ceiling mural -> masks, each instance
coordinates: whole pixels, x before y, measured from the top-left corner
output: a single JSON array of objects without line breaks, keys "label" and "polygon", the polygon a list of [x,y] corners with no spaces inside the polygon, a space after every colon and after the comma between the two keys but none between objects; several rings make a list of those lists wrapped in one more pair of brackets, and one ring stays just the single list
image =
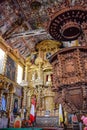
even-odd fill
[{"label": "ceiling mural", "polygon": [[[9,45],[14,49],[18,50],[18,51],[22,56],[22,57],[26,59],[30,54],[36,50],[36,45],[45,40],[56,40],[54,36],[52,36],[52,31],[50,28],[50,33],[49,31],[49,22],[52,21],[54,14],[62,9],[66,6],[70,7],[74,7],[75,4],[85,7],[85,8],[87,12],[87,4],[86,0],[0,0],[0,35],[5,39],[7,44]],[[57,17],[60,19],[60,23],[62,22],[61,18],[66,17],[62,15],[60,16],[62,17]],[[60,40],[61,38],[58,37],[61,43],[63,43],[62,39],[61,42]],[[58,32],[60,33],[59,29],[61,28],[58,28]],[[64,34],[66,30],[63,30]],[[85,15],[83,18],[86,17]],[[52,27],[54,23],[55,24],[54,22],[52,25]],[[65,27],[64,24],[63,27]],[[50,26],[51,28],[51,24]],[[55,19],[54,20],[55,22]],[[58,39],[57,40],[58,42]]]}]

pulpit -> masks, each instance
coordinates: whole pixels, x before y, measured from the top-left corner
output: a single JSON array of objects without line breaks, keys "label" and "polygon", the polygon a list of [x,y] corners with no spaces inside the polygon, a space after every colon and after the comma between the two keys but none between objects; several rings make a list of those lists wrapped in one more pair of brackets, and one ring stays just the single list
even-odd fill
[{"label": "pulpit", "polygon": [[87,113],[87,49],[86,45],[85,47],[80,46],[78,47],[72,47],[63,49],[54,54],[50,59],[50,62],[53,66],[53,91],[56,91],[55,102],[60,103],[61,103],[67,112],[72,113],[76,113],[80,114],[83,113]]}]

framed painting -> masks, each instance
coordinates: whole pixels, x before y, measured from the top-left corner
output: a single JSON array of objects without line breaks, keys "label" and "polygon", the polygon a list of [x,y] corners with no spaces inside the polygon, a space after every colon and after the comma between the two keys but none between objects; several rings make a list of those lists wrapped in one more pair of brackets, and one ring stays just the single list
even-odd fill
[{"label": "framed painting", "polygon": [[17,80],[15,79],[16,75],[16,65],[15,61],[8,56],[7,57],[6,68],[5,75],[6,77],[13,81]]}]

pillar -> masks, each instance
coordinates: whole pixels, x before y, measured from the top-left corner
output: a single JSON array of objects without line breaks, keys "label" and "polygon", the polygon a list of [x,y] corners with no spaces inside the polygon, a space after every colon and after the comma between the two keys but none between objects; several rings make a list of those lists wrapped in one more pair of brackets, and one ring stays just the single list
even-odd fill
[{"label": "pillar", "polygon": [[26,102],[27,98],[27,94],[26,96],[27,88],[25,86],[23,90],[24,95],[23,100],[23,106],[25,107],[27,104],[27,100]]},{"label": "pillar", "polygon": [[10,113],[13,109],[13,92],[11,92],[10,95]]},{"label": "pillar", "polygon": [[1,111],[2,104],[1,99],[2,101],[2,91],[0,91],[0,109]]}]

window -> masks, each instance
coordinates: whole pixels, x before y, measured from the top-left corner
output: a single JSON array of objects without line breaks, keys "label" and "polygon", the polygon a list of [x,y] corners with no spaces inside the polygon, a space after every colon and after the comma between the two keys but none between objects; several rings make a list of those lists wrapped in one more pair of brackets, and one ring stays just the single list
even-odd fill
[{"label": "window", "polygon": [[0,51],[0,74],[3,74],[4,70],[4,65],[5,53],[1,48]]},{"label": "window", "polygon": [[17,75],[17,82],[19,85],[22,81],[23,73],[23,67],[19,65],[18,64]]}]

